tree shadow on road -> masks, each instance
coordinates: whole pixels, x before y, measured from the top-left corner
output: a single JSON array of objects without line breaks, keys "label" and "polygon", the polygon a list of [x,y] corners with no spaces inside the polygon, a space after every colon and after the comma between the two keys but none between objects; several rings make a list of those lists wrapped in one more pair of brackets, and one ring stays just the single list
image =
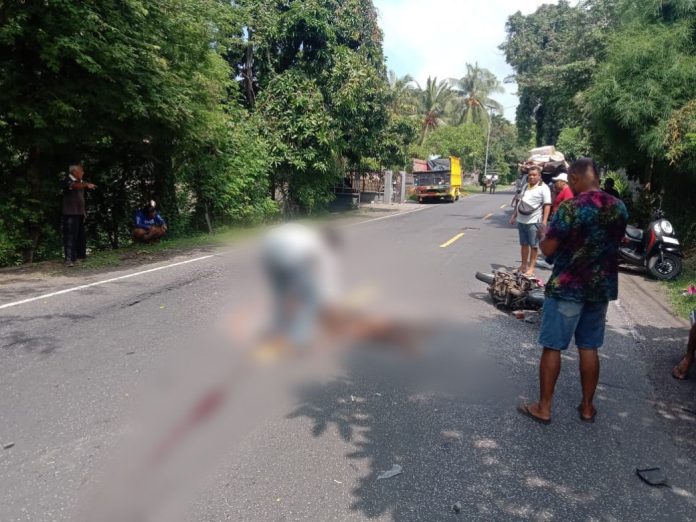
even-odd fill
[{"label": "tree shadow on road", "polygon": [[[634,383],[621,367],[632,351],[627,333],[608,331],[604,377],[597,396],[601,414],[596,425],[581,424],[575,411],[579,389],[574,351],[567,352],[557,395],[556,416],[551,426],[541,426],[515,412],[515,402],[535,396],[538,352],[535,327],[501,316],[492,318],[483,339],[460,325],[446,325],[437,329],[440,333],[426,343],[427,352],[409,359],[371,350],[352,354],[343,361],[344,375],[329,382],[310,384],[298,391],[298,407],[289,417],[311,419],[313,437],[333,436],[334,428],[346,445],[346,456],[355,472],[350,509],[364,517],[398,521],[447,520],[598,520],[655,519],[688,520],[694,508],[693,462],[676,462],[680,454],[664,441],[664,429],[650,404],[653,398],[646,383]],[[634,468],[651,465],[664,466],[677,487],[672,491],[652,489],[638,481]],[[378,475],[396,464],[402,466],[402,474],[380,481]],[[462,504],[459,515],[451,508],[456,501]]]}]

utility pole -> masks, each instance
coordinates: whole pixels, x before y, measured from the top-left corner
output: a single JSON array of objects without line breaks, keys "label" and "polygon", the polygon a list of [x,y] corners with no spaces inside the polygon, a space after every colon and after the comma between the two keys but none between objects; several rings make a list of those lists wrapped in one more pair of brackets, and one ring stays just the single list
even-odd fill
[{"label": "utility pole", "polygon": [[491,108],[489,114],[488,131],[486,149],[485,159],[484,172],[484,179],[486,178],[488,165],[489,156],[489,152],[491,132],[492,124],[493,111]]}]

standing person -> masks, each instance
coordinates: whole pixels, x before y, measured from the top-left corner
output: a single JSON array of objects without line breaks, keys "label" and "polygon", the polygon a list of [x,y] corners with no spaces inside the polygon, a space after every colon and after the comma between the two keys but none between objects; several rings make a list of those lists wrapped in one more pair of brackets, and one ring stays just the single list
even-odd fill
[{"label": "standing person", "polygon": [[593,422],[596,415],[593,400],[599,377],[599,360],[597,351],[603,344],[608,301],[618,299],[618,252],[627,221],[627,209],[620,200],[600,190],[598,171],[594,161],[588,158],[581,158],[572,164],[569,171],[569,184],[576,197],[560,205],[541,244],[543,254],[556,257],[551,278],[547,284],[539,342],[544,348],[540,364],[540,397],[537,403],[518,405],[519,412],[547,425],[551,420],[552,399],[561,364],[561,352],[567,349],[574,335],[579,352],[582,400],[577,410],[582,421]]},{"label": "standing person", "polygon": [[556,193],[552,208],[552,215],[554,214],[562,202],[573,198],[574,195],[568,184],[568,175],[564,171],[552,179]]},{"label": "standing person", "polygon": [[615,180],[611,178],[607,178],[605,179],[603,191],[607,193],[618,199],[621,199],[619,192],[615,189]]},{"label": "standing person", "polygon": [[546,226],[549,216],[552,202],[550,188],[541,181],[541,169],[535,165],[529,171],[527,177],[527,184],[522,193],[510,219],[510,224],[517,223],[521,248],[521,264],[519,271],[529,277],[534,275],[538,253],[539,234],[542,227]]},{"label": "standing person", "polygon": [[63,196],[62,205],[65,265],[72,268],[76,261],[86,258],[86,238],[84,225],[86,212],[84,190],[94,190],[96,186],[83,180],[84,170],[81,164],[75,164],[70,166],[63,184]]},{"label": "standing person", "polygon": [[153,243],[157,241],[166,234],[168,228],[165,221],[157,211],[155,202],[151,200],[147,205],[135,213],[132,237],[135,242],[146,243]]}]

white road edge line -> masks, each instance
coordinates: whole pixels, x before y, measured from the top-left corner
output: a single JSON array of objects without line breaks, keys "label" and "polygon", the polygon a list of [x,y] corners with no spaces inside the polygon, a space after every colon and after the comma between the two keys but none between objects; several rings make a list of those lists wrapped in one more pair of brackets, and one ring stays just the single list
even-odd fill
[{"label": "white road edge line", "polygon": [[219,256],[220,254],[209,255],[166,265],[128,274],[121,276],[95,282],[41,295],[38,296],[0,305],[0,309],[10,308],[19,305],[60,295],[76,291],[109,283],[121,280],[178,266],[196,262]]},{"label": "white road edge line", "polygon": [[[157,267],[95,282],[68,288],[61,290],[21,300],[0,305],[0,310],[16,306],[65,294],[130,278],[170,268],[197,262],[224,255],[224,253],[213,254]],[[376,218],[346,225],[347,226],[353,226],[396,217],[424,210],[428,207],[421,207],[415,209],[387,216],[383,216]]]}]

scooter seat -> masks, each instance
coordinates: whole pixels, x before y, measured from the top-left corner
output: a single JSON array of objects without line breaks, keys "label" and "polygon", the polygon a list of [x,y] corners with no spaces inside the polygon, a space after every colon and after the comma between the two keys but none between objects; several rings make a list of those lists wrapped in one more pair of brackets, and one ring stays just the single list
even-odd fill
[{"label": "scooter seat", "polygon": [[635,240],[640,241],[643,239],[644,232],[640,229],[629,225],[626,228],[626,235],[630,238]]}]

